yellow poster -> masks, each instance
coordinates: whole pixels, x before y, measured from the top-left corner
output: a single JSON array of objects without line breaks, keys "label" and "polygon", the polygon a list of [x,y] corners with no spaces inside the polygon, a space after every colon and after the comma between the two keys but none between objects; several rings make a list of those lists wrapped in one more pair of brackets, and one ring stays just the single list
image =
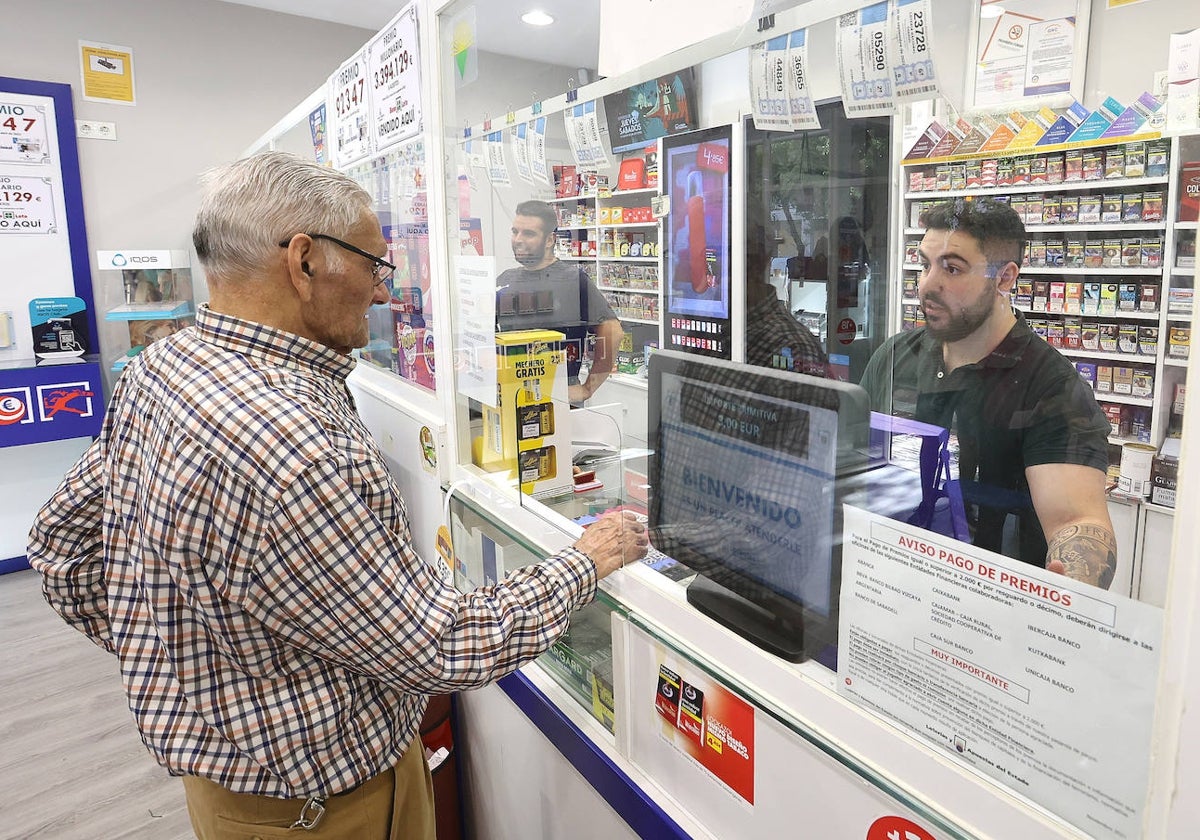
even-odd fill
[{"label": "yellow poster", "polygon": [[132,49],[125,47],[80,41],[80,52],[83,98],[87,100],[135,105]]}]

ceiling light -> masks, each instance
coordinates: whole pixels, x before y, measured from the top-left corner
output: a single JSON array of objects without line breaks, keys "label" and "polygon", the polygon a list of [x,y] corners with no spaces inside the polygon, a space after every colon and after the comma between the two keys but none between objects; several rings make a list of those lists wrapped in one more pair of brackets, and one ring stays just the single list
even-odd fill
[{"label": "ceiling light", "polygon": [[541,10],[534,9],[522,15],[521,20],[529,25],[538,26],[546,26],[551,24],[555,21],[552,16]]},{"label": "ceiling light", "polygon": [[982,7],[980,11],[980,17],[984,19],[998,18],[1007,12],[1002,6],[994,4],[990,4]]}]

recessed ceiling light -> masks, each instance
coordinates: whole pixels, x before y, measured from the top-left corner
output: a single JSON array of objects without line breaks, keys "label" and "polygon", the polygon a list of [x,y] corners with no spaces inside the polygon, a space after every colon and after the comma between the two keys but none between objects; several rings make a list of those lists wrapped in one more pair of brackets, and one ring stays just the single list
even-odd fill
[{"label": "recessed ceiling light", "polygon": [[535,26],[546,26],[551,24],[555,21],[552,16],[541,10],[534,9],[522,15],[521,20],[526,23]]},{"label": "recessed ceiling light", "polygon": [[980,11],[980,17],[984,19],[988,19],[1001,17],[1006,11],[1002,6],[994,4],[990,4],[982,7]]}]

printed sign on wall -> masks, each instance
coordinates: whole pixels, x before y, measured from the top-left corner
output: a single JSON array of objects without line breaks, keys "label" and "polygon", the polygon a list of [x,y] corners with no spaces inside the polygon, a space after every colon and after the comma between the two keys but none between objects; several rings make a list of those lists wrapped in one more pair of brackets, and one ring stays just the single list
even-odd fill
[{"label": "printed sign on wall", "polygon": [[369,42],[367,47],[368,69],[371,91],[370,97],[375,150],[380,151],[419,132],[422,118],[419,70],[420,56],[418,43],[417,13],[415,4],[411,4],[402,11]]}]

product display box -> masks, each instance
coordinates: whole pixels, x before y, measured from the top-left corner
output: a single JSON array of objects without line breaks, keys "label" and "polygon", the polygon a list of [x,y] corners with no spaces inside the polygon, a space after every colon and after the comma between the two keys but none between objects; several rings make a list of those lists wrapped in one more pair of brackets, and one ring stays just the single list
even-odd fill
[{"label": "product display box", "polygon": [[[96,251],[97,264],[102,277],[106,278],[106,286],[110,295],[119,293],[122,303],[104,310],[104,321],[128,323],[128,342],[111,363],[111,370],[119,371],[146,346],[194,323],[193,291],[189,255],[184,251],[125,251]],[[105,353],[113,356],[110,347]]]},{"label": "product display box", "polygon": [[479,465],[490,471],[506,470],[518,478],[522,492],[531,493],[572,487],[568,397],[563,333],[551,330],[523,330],[497,333],[497,406],[483,406],[483,429]]}]

